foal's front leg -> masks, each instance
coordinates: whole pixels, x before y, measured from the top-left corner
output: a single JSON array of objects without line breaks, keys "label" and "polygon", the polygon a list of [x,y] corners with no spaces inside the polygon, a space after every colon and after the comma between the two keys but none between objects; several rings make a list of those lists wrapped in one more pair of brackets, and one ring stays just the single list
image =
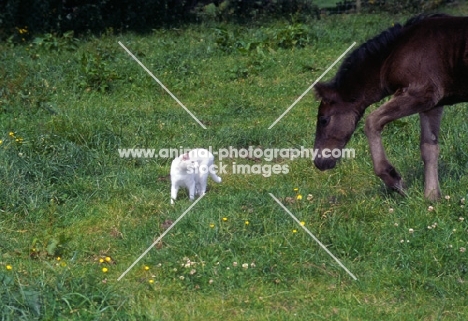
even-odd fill
[{"label": "foal's front leg", "polygon": [[439,186],[438,175],[438,162],[439,150],[438,141],[441,118],[442,118],[443,107],[441,106],[426,112],[420,113],[421,135],[420,147],[422,159],[424,163],[424,169],[425,183],[424,194],[427,199],[434,201],[440,198],[441,194]]},{"label": "foal's front leg", "polygon": [[365,132],[368,139],[375,174],[380,177],[389,188],[392,188],[404,196],[404,185],[401,177],[392,164],[388,160],[381,139],[381,132],[385,124],[379,123],[379,109],[369,115],[366,121],[365,128]]},{"label": "foal's front leg", "polygon": [[402,90],[396,94],[392,99],[373,112],[367,117],[365,125],[365,132],[369,143],[375,174],[381,178],[387,186],[397,191],[401,194],[404,194],[404,185],[401,177],[392,164],[387,159],[381,138],[381,133],[385,125],[395,120],[412,114],[419,113],[432,109],[434,104],[432,97],[425,97],[424,94],[419,95],[417,91]]}]

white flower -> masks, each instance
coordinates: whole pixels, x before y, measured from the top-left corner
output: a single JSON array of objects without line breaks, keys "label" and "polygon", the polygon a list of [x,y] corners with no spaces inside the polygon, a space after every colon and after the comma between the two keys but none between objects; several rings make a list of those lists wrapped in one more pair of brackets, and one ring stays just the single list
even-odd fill
[{"label": "white flower", "polygon": [[450,200],[450,196],[448,195],[446,195],[445,198],[446,200]]},{"label": "white flower", "polygon": [[247,269],[249,265],[247,264],[249,263],[244,263],[243,265],[242,263],[242,268]]},{"label": "white flower", "polygon": [[459,217],[459,221],[461,222],[465,220],[464,219],[463,217]]},{"label": "white flower", "polygon": [[431,212],[435,209],[434,208],[433,206],[429,206],[428,209],[429,212]]},{"label": "white flower", "polygon": [[237,262],[233,262],[233,266],[235,267],[239,264]]},{"label": "white flower", "polygon": [[256,265],[253,261],[250,265],[252,269],[253,268],[257,266]]},{"label": "white flower", "polygon": [[207,282],[210,284],[211,284],[215,281],[212,279],[211,279]]},{"label": "white flower", "polygon": [[179,276],[180,281],[181,280],[184,280],[185,278],[185,277],[181,275],[182,276]]},{"label": "white flower", "polygon": [[410,234],[414,233],[414,229],[410,228],[409,231]]},{"label": "white flower", "polygon": [[394,211],[394,209],[393,208],[389,208],[389,213],[393,213]]},{"label": "white flower", "polygon": [[461,253],[463,253],[467,250],[466,249],[465,247],[461,247],[460,250]]},{"label": "white flower", "polygon": [[189,273],[191,274],[189,275],[194,275],[196,272],[195,268],[194,270],[193,268]]},{"label": "white flower", "polygon": [[395,227],[398,227],[399,224],[396,222],[394,224]]}]

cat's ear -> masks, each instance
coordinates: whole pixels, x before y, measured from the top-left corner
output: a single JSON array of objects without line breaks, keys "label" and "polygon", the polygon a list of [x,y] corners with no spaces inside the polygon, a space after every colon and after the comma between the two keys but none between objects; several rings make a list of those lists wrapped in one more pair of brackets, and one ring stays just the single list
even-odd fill
[{"label": "cat's ear", "polygon": [[182,159],[185,161],[190,159],[189,154],[187,153],[182,155]]}]

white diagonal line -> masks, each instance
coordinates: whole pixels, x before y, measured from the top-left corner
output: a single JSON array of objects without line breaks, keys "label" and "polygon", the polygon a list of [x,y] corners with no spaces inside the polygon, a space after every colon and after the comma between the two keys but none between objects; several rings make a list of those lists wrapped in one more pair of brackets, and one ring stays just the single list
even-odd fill
[{"label": "white diagonal line", "polygon": [[273,194],[269,193],[270,196],[288,213],[298,225],[302,227],[319,245],[337,262],[354,280],[357,280],[356,276],[349,271],[341,262],[341,261],[334,256],[328,249],[328,248],[323,245],[305,226],[301,224],[299,220],[278,200]]},{"label": "white diagonal line", "polygon": [[183,108],[203,129],[207,129],[190,110],[174,95],[170,92],[168,88],[164,86],[164,85],[159,79],[155,77],[151,71],[146,68],[136,57],[137,56],[133,55],[119,40],[119,45],[142,67],[162,88]]},{"label": "white diagonal line", "polygon": [[117,280],[118,281],[119,281],[137,264],[151,249],[153,247],[178,223],[200,200],[205,196],[203,195],[202,195],[192,203],[182,215],[171,225],[170,225],[168,229],[163,232],[157,240],[153,242],[153,244],[144,251],[132,264]]},{"label": "white diagonal line", "polygon": [[303,97],[321,80],[336,64],[340,60],[343,58],[356,43],[357,42],[353,42],[353,43],[341,56],[336,59],[332,65],[327,68],[327,69],[304,93],[298,98],[294,102],[281,116],[272,123],[268,129],[270,129],[286,115]]}]

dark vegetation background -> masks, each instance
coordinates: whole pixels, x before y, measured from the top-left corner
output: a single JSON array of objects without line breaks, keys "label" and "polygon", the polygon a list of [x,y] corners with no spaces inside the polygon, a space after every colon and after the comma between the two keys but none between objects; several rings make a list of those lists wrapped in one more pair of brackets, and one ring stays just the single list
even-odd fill
[{"label": "dark vegetation background", "polygon": [[292,19],[319,19],[321,14],[328,13],[340,13],[357,11],[372,12],[422,12],[435,9],[439,6],[453,0],[346,0],[340,1],[330,0],[198,0],[18,0],[1,0],[0,5],[0,39],[4,40],[13,37],[23,38],[38,33],[55,33],[62,34],[68,31],[74,31],[75,35],[91,32],[96,33],[131,30],[136,31],[147,31],[153,28],[168,27],[189,23],[208,21],[250,22],[281,17]]}]

